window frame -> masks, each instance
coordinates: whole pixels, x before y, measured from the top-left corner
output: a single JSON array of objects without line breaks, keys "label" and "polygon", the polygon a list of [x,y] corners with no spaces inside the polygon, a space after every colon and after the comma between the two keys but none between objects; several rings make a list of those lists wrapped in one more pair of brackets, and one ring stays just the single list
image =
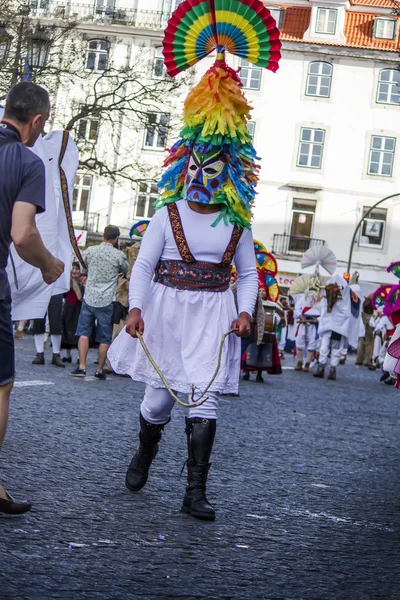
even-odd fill
[{"label": "window frame", "polygon": [[[284,8],[280,7],[269,6],[267,4],[266,8],[270,11],[272,18],[274,18],[275,22],[278,29],[282,26],[284,15]],[[277,20],[274,16],[271,11],[274,11],[279,13],[279,19]]]},{"label": "window frame", "polygon": [[[161,112],[149,112],[147,116],[148,116],[148,122],[145,128],[144,141],[143,145],[143,149],[147,150],[160,151],[165,151],[168,143],[169,128],[170,114]],[[149,134],[149,129],[152,125],[149,121],[150,115],[156,115],[158,118],[154,124],[155,128],[153,135],[154,139],[158,140],[161,126],[166,129],[165,136],[165,144],[162,146],[158,146],[157,143],[152,145],[147,145],[147,137]],[[161,116],[167,116],[167,123],[164,125],[160,123]]]},{"label": "window frame", "polygon": [[[84,221],[89,211],[93,188],[94,176],[90,174],[86,173],[80,173],[78,172],[75,177],[72,198],[72,212],[84,212]],[[88,191],[88,196],[86,204],[86,209],[82,211],[80,207],[81,207],[81,199],[83,191]],[[88,185],[82,184],[85,177],[90,177],[90,184]],[[78,198],[79,202],[77,201],[74,209],[75,191],[77,191]],[[79,178],[79,184],[77,181]],[[79,203],[79,209],[77,207]]]},{"label": "window frame", "polygon": [[[247,129],[248,132],[252,140],[254,140],[255,132],[256,128],[256,124],[255,120],[249,120],[246,125]],[[252,130],[252,131],[249,130],[253,129]],[[249,127],[250,124],[250,129]]]},{"label": "window frame", "polygon": [[[396,39],[397,33],[397,28],[398,24],[397,19],[390,18],[384,17],[379,17],[379,16],[374,19],[373,31],[372,35],[373,39],[394,40]],[[392,37],[381,36],[377,36],[377,30],[379,22],[393,23],[393,32]]]},{"label": "window frame", "polygon": [[[260,91],[261,87],[262,77],[262,68],[252,64],[240,57],[239,62],[240,71],[238,73],[243,85],[243,89],[251,91]],[[246,84],[251,84],[252,75],[251,77],[252,70],[260,74],[257,88],[253,87],[250,87],[250,85],[245,85],[242,80],[241,75],[242,69],[249,69],[249,74],[247,77]],[[242,64],[244,62],[247,64]]]},{"label": "window frame", "polygon": [[[325,7],[317,7],[316,19],[315,24],[315,32],[316,34],[325,35],[336,35],[338,19],[338,9]],[[333,12],[335,13],[335,25],[334,30],[333,32],[325,31],[320,31],[318,30],[318,26],[320,11],[324,11]],[[328,15],[327,24],[329,21],[329,17]]]},{"label": "window frame", "polygon": [[[378,208],[373,210],[385,212],[385,219],[371,218],[375,211],[372,211],[370,216],[363,220],[360,229],[358,237],[358,246],[365,248],[370,248],[375,250],[384,248],[385,238],[387,226],[387,219],[388,213],[387,209]],[[383,229],[381,235],[381,244],[375,244],[363,242],[361,240],[364,228],[364,223],[369,223],[367,222],[375,223],[379,222],[383,223]],[[362,208],[363,216],[371,207],[367,206],[363,206]]]},{"label": "window frame", "polygon": [[[101,38],[94,38],[87,41],[86,55],[85,60],[85,70],[92,73],[97,73],[106,71],[109,67],[110,53],[111,44],[107,39]],[[96,42],[98,46],[103,43],[107,44],[107,51],[99,48],[93,49],[90,48],[90,43]],[[99,57],[104,56],[105,54],[107,58],[106,63],[104,69],[99,69]],[[93,68],[88,67],[89,54],[95,54],[94,64]]]},{"label": "window frame", "polygon": [[[376,96],[376,104],[383,104],[391,106],[400,106],[400,79],[398,83],[391,81],[381,81],[381,74],[387,71],[392,73],[396,73],[400,72],[396,69],[384,68],[385,69],[380,69],[378,77],[378,82]],[[388,96],[392,96],[393,92],[392,88],[399,88],[398,95],[399,93],[399,103],[386,101],[379,101],[380,87],[381,83],[390,86],[390,90],[388,90]]]},{"label": "window frame", "polygon": [[[92,116],[88,115],[78,120],[76,129],[77,141],[83,141],[87,143],[96,144],[99,138],[100,124],[100,119]],[[96,123],[96,137],[93,139],[89,138],[92,127],[92,123]],[[85,135],[81,135],[81,127],[85,122]],[[83,109],[83,105],[80,108],[81,112]]]},{"label": "window frame", "polygon": [[[369,150],[368,159],[367,175],[374,177],[382,177],[389,178],[393,176],[394,161],[396,149],[396,137],[390,136],[378,135],[372,134],[371,137]],[[391,170],[390,174],[376,173],[371,173],[371,164],[372,152],[379,152],[382,156],[386,153],[392,154]],[[393,152],[389,150],[373,148],[373,142],[374,138],[380,138],[381,140],[385,140],[390,139],[394,141]],[[379,162],[380,169],[383,165],[383,161],[380,157]]]},{"label": "window frame", "polygon": [[[316,170],[321,170],[324,152],[324,148],[326,136],[326,130],[321,128],[316,128],[305,126],[300,127],[300,133],[298,149],[297,157],[296,166],[300,168],[306,168]],[[301,150],[302,144],[308,144],[312,146],[314,145],[321,146],[320,162],[319,166],[306,165],[302,165],[299,163],[301,154]],[[312,137],[314,137],[316,131],[320,131],[323,133],[323,137],[322,142],[316,142],[313,140],[302,140],[303,130],[309,130],[314,133]],[[312,159],[313,154],[311,149],[311,156],[308,152],[308,157]]]},{"label": "window frame", "polygon": [[[153,207],[153,203],[152,198],[159,199],[160,193],[158,190],[157,184],[155,181],[151,182],[145,182],[143,181],[138,183],[134,207],[134,219],[151,219],[155,212],[155,210]],[[139,215],[137,212],[138,203],[140,195],[144,195],[146,197],[145,202],[145,206],[144,215]],[[152,186],[155,186],[157,189],[157,194],[151,191]],[[140,190],[140,186],[147,186],[147,191]],[[149,217],[149,208],[151,206],[152,213]]]},{"label": "window frame", "polygon": [[[326,61],[310,61],[308,65],[307,74],[306,88],[305,92],[305,96],[309,97],[318,98],[329,99],[331,95],[332,82],[333,76],[333,65]],[[329,86],[328,95],[326,96],[318,94],[313,94],[309,92],[310,76],[313,76],[319,79],[323,77],[329,78]],[[310,73],[310,69],[313,64],[325,65],[324,64],[331,66],[331,71],[330,75]],[[321,88],[320,82],[317,86],[317,90],[318,92],[318,87]]]},{"label": "window frame", "polygon": [[[154,49],[154,54],[152,64],[152,78],[155,79],[161,79],[165,77],[166,71],[164,63],[164,57],[162,53],[163,46],[155,46]],[[156,67],[157,61],[161,61],[160,60],[162,61],[162,71],[160,75],[156,75]],[[157,55],[158,51],[161,51],[161,56]]]}]

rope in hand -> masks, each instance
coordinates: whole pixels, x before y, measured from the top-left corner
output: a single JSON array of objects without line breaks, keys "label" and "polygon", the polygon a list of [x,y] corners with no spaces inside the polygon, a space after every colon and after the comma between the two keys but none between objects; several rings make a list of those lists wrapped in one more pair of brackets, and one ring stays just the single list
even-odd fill
[{"label": "rope in hand", "polygon": [[[136,329],[136,335],[149,361],[161,379],[165,387],[176,402],[185,408],[193,408],[202,405],[209,397],[204,397],[214,381],[220,369],[223,347],[225,340],[230,334],[235,332],[237,330],[232,329],[222,336],[219,348],[217,366],[212,378],[207,386],[196,402],[190,403],[186,403],[179,399],[171,389],[161,371],[152,357],[145,343],[141,334]],[[194,389],[192,393],[192,399],[194,396]]]}]

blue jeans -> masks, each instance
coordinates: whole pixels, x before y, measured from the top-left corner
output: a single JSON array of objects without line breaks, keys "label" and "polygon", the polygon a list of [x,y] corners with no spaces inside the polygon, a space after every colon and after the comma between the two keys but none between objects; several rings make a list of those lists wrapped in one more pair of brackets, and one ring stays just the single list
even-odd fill
[{"label": "blue jeans", "polygon": [[83,300],[78,322],[76,333],[76,336],[85,336],[90,338],[95,324],[96,322],[96,342],[100,344],[111,344],[112,338],[113,326],[112,319],[114,307],[113,303],[104,307],[97,308],[89,305]]},{"label": "blue jeans", "polygon": [[0,385],[5,385],[14,380],[15,374],[15,363],[14,340],[13,329],[11,317],[11,297],[7,296],[4,300],[0,300]]}]

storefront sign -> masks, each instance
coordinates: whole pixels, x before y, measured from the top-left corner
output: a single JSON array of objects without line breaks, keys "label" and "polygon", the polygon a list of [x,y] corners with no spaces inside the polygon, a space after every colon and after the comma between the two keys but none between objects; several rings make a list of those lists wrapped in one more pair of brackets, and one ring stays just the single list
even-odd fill
[{"label": "storefront sign", "polygon": [[278,272],[276,276],[276,278],[277,282],[280,287],[285,287],[290,288],[297,276],[297,274],[286,273],[282,272]]}]

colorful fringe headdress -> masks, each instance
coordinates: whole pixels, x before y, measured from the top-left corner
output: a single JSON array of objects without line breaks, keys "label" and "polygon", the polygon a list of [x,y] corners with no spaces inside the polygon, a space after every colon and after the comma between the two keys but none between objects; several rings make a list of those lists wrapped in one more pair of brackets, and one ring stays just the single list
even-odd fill
[{"label": "colorful fringe headdress", "polygon": [[168,75],[173,76],[195,64],[213,51],[217,51],[216,61],[189,94],[185,102],[183,119],[184,123],[180,138],[172,147],[164,165],[167,169],[159,183],[162,193],[156,209],[184,198],[186,177],[192,152],[207,153],[220,152],[226,162],[226,180],[213,196],[210,203],[223,205],[223,209],[215,224],[222,218],[243,228],[250,226],[259,168],[257,156],[247,129],[251,108],[242,91],[242,85],[238,74],[225,63],[225,50],[260,67],[264,67],[275,72],[278,68],[281,44],[275,21],[260,0],[184,0],[172,15],[165,32],[163,53]]}]

